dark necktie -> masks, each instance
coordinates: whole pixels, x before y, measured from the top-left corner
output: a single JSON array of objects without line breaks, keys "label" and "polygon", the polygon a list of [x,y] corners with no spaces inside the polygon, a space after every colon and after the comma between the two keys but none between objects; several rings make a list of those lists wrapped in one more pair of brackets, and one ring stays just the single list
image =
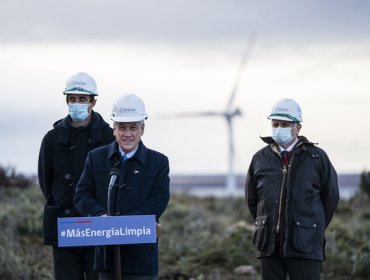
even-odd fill
[{"label": "dark necktie", "polygon": [[127,155],[125,154],[122,155],[122,160],[125,161],[128,159]]},{"label": "dark necktie", "polygon": [[281,155],[282,161],[285,167],[287,165],[289,158],[289,152],[285,150],[281,152]]}]

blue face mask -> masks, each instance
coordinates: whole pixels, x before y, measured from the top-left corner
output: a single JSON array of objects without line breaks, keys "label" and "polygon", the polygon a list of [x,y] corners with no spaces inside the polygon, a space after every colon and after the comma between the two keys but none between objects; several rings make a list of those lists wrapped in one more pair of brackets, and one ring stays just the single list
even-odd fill
[{"label": "blue face mask", "polygon": [[273,127],[272,130],[272,136],[271,136],[277,144],[282,145],[286,145],[290,143],[293,139],[294,136],[292,134],[292,127],[287,127],[281,128],[283,127],[276,127],[278,128]]},{"label": "blue face mask", "polygon": [[68,104],[69,112],[70,117],[75,121],[78,122],[82,122],[86,120],[89,115],[88,109],[89,105],[90,104],[70,103],[72,104]]}]

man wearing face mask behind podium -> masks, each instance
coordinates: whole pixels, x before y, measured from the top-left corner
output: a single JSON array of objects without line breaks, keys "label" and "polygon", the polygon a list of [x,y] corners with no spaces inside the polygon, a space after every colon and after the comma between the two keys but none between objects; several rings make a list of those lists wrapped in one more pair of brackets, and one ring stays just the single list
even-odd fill
[{"label": "man wearing face mask behind podium", "polygon": [[333,217],[339,198],[339,193],[336,172],[325,152],[303,136],[298,136],[301,128],[302,115],[300,106],[293,99],[283,99],[274,104],[271,114],[267,118],[271,120],[272,130],[272,137],[260,137],[267,145],[253,156],[247,175],[245,192],[248,206],[255,225],[253,240],[261,266],[262,280],[285,280],[289,274],[289,280],[320,280],[321,265],[324,260],[325,230]]},{"label": "man wearing face mask behind podium", "polygon": [[81,175],[88,152],[93,149],[114,141],[113,131],[100,115],[92,110],[96,103],[97,87],[94,79],[87,73],[80,72],[73,75],[68,79],[63,93],[66,97],[69,115],[53,124],[53,128],[44,136],[39,153],[38,172],[39,184],[46,200],[44,208],[43,226],[44,244],[53,246],[53,252],[54,272],[56,280],[98,280],[98,274],[93,270],[94,254],[94,247],[69,247],[59,248],[57,236],[57,217],[73,217],[80,216],[73,204],[73,197],[75,189]]},{"label": "man wearing face mask behind podium", "polygon": [[[116,141],[108,145],[95,149],[88,154],[84,170],[77,186],[74,201],[77,209],[85,216],[104,216],[108,214],[119,215],[155,215],[157,223],[168,205],[170,195],[169,160],[164,154],[146,147],[141,139],[144,133],[147,115],[144,103],[141,98],[133,94],[121,94],[114,102],[111,117],[113,124],[113,130]],[[158,242],[146,244],[130,244],[115,246],[97,246],[96,251],[94,268],[99,271],[99,280],[117,279],[120,274],[123,280],[159,280]],[[110,171],[114,169],[118,169],[119,174],[114,191],[113,203],[109,204],[108,193],[108,186],[111,178]],[[157,227],[157,238],[159,231]]]}]

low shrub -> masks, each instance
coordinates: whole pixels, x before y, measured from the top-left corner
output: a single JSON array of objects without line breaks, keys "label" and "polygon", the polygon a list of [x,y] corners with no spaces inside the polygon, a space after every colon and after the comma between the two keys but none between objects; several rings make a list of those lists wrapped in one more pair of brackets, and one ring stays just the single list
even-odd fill
[{"label": "low shrub", "polygon": [[15,167],[10,166],[6,167],[0,166],[0,188],[7,188],[12,187],[25,188],[30,186],[34,184],[36,179],[29,176],[26,176],[20,173],[17,173]]}]

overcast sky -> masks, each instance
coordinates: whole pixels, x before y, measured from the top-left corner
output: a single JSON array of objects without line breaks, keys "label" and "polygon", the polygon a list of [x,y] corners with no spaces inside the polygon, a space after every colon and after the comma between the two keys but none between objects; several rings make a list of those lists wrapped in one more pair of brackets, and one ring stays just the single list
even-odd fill
[{"label": "overcast sky", "polygon": [[367,123],[370,101],[370,2],[366,0],[295,1],[189,0],[127,1],[123,0],[109,1],[26,1],[0,0],[0,164],[15,166],[19,172],[36,173],[38,152],[41,140],[54,122],[68,114],[62,90],[68,77],[75,72],[84,71],[95,77],[100,94],[95,108],[108,122],[113,100],[121,93],[132,92],[144,98],[149,116],[143,141],[146,145],[169,155],[172,173],[221,173],[227,170],[227,129],[225,121],[220,118],[178,119],[163,119],[158,116],[164,113],[209,111],[220,111],[224,109],[237,75],[238,65],[250,33],[258,35],[251,56],[240,81],[235,103],[244,113],[243,117],[235,119],[236,169],[239,173],[245,173],[253,154],[264,145],[258,136],[270,134],[270,123],[266,118],[274,102],[283,97],[293,98],[301,105],[304,119],[302,134],[326,150],[338,172],[359,172],[370,168],[370,130]]}]

